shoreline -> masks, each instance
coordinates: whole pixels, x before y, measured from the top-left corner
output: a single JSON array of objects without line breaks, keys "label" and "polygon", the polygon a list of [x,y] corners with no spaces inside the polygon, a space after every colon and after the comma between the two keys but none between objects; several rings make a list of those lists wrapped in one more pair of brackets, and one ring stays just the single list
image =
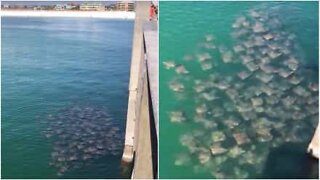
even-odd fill
[{"label": "shoreline", "polygon": [[1,17],[65,17],[86,18],[94,18],[111,19],[132,20],[134,20],[135,16],[135,12],[115,11],[55,11],[39,10],[35,11],[31,10],[1,10],[0,13]]}]

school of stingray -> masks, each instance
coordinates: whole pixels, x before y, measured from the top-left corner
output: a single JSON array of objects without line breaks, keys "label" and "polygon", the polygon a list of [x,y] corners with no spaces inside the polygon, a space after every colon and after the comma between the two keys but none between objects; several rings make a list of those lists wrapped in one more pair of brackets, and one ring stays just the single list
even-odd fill
[{"label": "school of stingray", "polygon": [[74,106],[67,107],[54,114],[47,115],[45,119],[45,126],[46,128],[44,132],[45,137],[49,139],[53,146],[50,165],[57,169],[57,175],[61,176],[68,172],[68,171],[83,167],[89,164],[96,159],[108,155],[119,155],[123,146],[123,134],[118,126],[114,123],[110,113],[102,108],[98,108],[89,106],[72,105]]},{"label": "school of stingray", "polygon": [[[169,120],[177,126],[192,124],[195,128],[180,135],[179,140],[185,151],[175,155],[174,165],[179,166],[191,166],[195,173],[203,171],[210,172],[214,178],[249,178],[254,173],[258,174],[262,172],[269,150],[278,147],[282,144],[290,142],[297,143],[310,141],[318,121],[318,80],[310,77],[318,77],[317,73],[303,67],[302,62],[303,58],[298,52],[299,47],[296,35],[286,31],[278,17],[262,10],[252,9],[244,15],[237,18],[231,26],[233,30],[230,35],[234,43],[233,47],[228,47],[216,43],[217,37],[210,34],[205,35],[202,41],[196,47],[196,51],[182,57],[182,63],[178,63],[171,59],[163,61],[163,67],[169,71],[175,71],[176,76],[168,82],[168,87],[174,94],[177,102],[184,98],[192,99],[194,104],[193,113],[181,107],[167,113]],[[204,77],[196,77],[194,71],[201,72]],[[227,69],[236,69],[234,72],[223,72]]]}]

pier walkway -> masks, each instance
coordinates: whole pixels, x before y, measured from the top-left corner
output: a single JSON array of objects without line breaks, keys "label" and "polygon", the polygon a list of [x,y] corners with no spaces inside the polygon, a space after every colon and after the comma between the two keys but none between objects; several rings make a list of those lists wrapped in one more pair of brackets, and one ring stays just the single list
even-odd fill
[{"label": "pier walkway", "polygon": [[129,93],[127,117],[125,143],[122,161],[126,164],[132,164],[132,173],[131,178],[136,179],[142,178],[147,179],[157,178],[157,156],[158,122],[158,29],[157,22],[153,21],[152,22],[148,21],[148,15],[150,4],[150,2],[136,2],[136,12],[134,30],[132,56],[130,74]]}]

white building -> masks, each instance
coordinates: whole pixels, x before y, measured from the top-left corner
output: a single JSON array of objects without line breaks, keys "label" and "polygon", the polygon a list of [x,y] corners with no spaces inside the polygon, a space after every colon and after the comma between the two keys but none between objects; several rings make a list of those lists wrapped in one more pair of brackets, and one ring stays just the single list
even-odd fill
[{"label": "white building", "polygon": [[104,5],[100,3],[91,3],[87,2],[89,3],[84,3],[80,5],[80,10],[83,11],[105,11],[106,9],[105,5]]}]

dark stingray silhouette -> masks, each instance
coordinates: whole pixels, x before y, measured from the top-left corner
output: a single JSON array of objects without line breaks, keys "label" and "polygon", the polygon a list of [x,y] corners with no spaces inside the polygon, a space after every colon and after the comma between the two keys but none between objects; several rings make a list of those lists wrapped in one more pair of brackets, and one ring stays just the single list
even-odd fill
[{"label": "dark stingray silhouette", "polygon": [[45,119],[45,125],[46,129],[43,134],[49,139],[52,144],[53,148],[51,155],[52,160],[49,164],[58,169],[57,175],[61,176],[66,172],[71,169],[79,168],[86,164],[92,160],[108,155],[119,155],[123,147],[123,133],[115,122],[110,114],[107,110],[90,106],[84,106],[72,105],[74,106],[67,107],[54,114],[47,115]]}]

